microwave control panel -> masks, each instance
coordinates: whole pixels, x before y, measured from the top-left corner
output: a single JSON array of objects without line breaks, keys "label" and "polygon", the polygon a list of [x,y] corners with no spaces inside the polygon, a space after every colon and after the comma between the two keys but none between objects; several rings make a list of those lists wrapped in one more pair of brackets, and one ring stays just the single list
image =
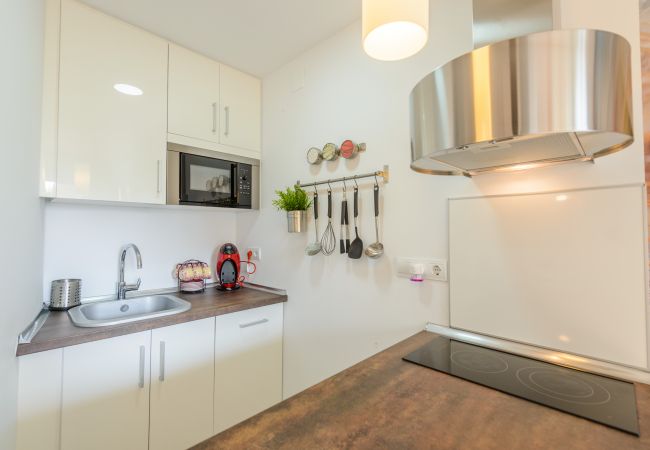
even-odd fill
[{"label": "microwave control panel", "polygon": [[237,187],[238,207],[251,207],[252,199],[252,165],[240,163],[237,166]]}]

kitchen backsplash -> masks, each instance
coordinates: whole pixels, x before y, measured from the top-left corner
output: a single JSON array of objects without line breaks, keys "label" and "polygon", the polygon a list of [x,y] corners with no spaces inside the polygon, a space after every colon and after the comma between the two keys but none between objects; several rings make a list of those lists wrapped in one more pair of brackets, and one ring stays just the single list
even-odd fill
[{"label": "kitchen backsplash", "polygon": [[171,275],[176,263],[192,258],[208,262],[214,268],[214,255],[220,245],[229,241],[236,241],[236,213],[224,211],[172,208],[113,206],[59,203],[48,203],[45,209],[43,288],[43,301],[49,301],[50,281],[60,278],[82,278],[82,297],[111,294],[115,292],[118,275],[118,258],[121,247],[128,243],[135,243],[141,251],[143,267],[137,272],[132,251],[128,254],[125,279],[128,283],[142,277],[141,290],[161,288],[174,286],[176,282]]}]

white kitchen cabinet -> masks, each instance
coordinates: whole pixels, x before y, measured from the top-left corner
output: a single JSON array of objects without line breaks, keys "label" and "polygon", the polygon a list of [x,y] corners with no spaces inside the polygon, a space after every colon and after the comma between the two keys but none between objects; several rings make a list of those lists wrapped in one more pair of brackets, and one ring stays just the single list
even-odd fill
[{"label": "white kitchen cabinet", "polygon": [[[162,39],[73,0],[63,0],[61,13],[58,134],[56,197],[66,198],[146,203],[165,203],[165,173],[167,117],[167,73],[168,43]],[[124,84],[140,89],[141,95],[128,95],[115,89],[115,84]]]},{"label": "white kitchen cabinet", "polygon": [[215,318],[208,318],[200,320],[152,330],[150,415],[150,450],[170,450],[185,449],[210,437],[213,433],[214,344]]},{"label": "white kitchen cabinet", "polygon": [[148,450],[150,349],[151,331],[137,333],[68,347],[63,350],[62,405],[61,432],[61,448],[67,450]]},{"label": "white kitchen cabinet", "polygon": [[177,45],[169,44],[169,74],[168,133],[219,143],[219,75],[220,67],[219,63]]},{"label": "white kitchen cabinet", "polygon": [[253,415],[266,409],[282,400],[282,350],[283,328],[283,306],[281,303],[216,317],[215,338],[215,386],[214,407],[215,413],[214,434],[218,433]]},{"label": "white kitchen cabinet", "polygon": [[17,426],[17,450],[58,450],[60,438],[63,349],[57,349],[23,356],[18,359],[19,369]]},{"label": "white kitchen cabinet", "polygon": [[174,44],[169,44],[169,93],[168,116],[168,141],[242,156],[259,158],[261,145],[261,81],[256,78]]},{"label": "white kitchen cabinet", "polygon": [[259,152],[261,145],[261,81],[256,78],[225,65],[221,65],[220,86],[221,119],[220,134],[220,142],[225,145],[247,149]]}]

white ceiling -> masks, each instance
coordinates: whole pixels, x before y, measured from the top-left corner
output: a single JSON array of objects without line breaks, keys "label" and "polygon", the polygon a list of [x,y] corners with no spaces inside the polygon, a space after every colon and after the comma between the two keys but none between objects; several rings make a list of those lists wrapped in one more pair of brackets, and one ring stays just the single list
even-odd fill
[{"label": "white ceiling", "polygon": [[277,68],[360,17],[360,0],[82,0],[86,3],[121,19],[251,74],[262,76]]}]

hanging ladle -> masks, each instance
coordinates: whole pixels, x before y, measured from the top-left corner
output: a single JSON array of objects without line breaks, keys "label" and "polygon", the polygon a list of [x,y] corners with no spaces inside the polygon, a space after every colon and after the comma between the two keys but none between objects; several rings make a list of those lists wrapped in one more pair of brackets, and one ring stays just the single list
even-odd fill
[{"label": "hanging ladle", "polygon": [[379,186],[375,175],[374,198],[375,226],[376,232],[376,242],[368,246],[365,251],[366,256],[373,258],[379,258],[384,252],[384,248],[383,244],[379,242],[378,224],[379,206]]}]

